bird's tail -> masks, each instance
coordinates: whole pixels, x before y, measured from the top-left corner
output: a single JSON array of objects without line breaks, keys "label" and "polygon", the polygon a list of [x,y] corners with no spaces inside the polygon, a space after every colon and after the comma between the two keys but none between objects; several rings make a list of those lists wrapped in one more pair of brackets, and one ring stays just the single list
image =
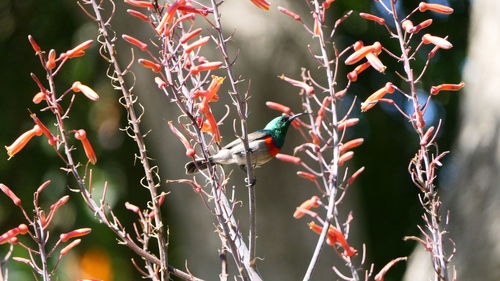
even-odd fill
[{"label": "bird's tail", "polygon": [[[208,162],[204,159],[201,159],[197,160],[189,162],[185,165],[186,173],[187,174],[193,174],[197,173],[201,170],[203,170],[207,169],[208,165]],[[211,161],[210,161],[212,165],[215,164]]]}]

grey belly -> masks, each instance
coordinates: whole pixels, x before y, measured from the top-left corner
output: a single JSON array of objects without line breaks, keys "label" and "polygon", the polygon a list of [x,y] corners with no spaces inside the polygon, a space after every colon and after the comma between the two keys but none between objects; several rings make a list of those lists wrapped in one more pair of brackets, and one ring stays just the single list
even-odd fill
[{"label": "grey belly", "polygon": [[[230,149],[223,149],[212,158],[215,163],[224,164],[229,164],[246,165],[246,154],[244,150],[243,145],[238,145]],[[251,158],[253,166],[259,166],[271,160],[273,157],[269,155],[267,146],[264,141],[259,141],[255,142],[252,142],[250,146],[250,150],[254,152],[251,153]]]}]

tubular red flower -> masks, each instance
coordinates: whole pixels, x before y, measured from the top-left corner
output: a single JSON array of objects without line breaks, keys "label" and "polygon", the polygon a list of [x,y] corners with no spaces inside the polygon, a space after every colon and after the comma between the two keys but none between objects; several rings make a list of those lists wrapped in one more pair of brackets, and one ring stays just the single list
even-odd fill
[{"label": "tubular red flower", "polygon": [[183,44],[185,43],[194,37],[201,33],[202,29],[200,28],[198,28],[190,32],[183,35],[179,41],[179,42]]},{"label": "tubular red flower", "polygon": [[168,30],[168,25],[170,25],[173,21],[175,14],[175,13],[180,6],[185,5],[185,0],[177,0],[172,4],[168,7],[165,13],[160,22],[156,28],[157,33],[159,34],[166,35],[166,34]]},{"label": "tubular red flower", "polygon": [[377,22],[378,24],[383,25],[385,24],[385,19],[379,17],[371,14],[365,13],[359,13],[359,16],[365,19]]},{"label": "tubular red flower", "polygon": [[375,53],[379,53],[381,49],[382,45],[378,42],[376,42],[373,44],[368,46],[362,47],[361,48],[357,50],[346,59],[345,64],[350,65],[357,63],[359,61],[364,58],[368,54],[373,52]]},{"label": "tubular red flower", "polygon": [[353,158],[355,152],[349,151],[340,156],[338,162],[338,166],[342,166],[348,161]]},{"label": "tubular red flower", "polygon": [[57,141],[53,134],[50,131],[39,119],[36,115],[34,113],[29,116],[34,120],[35,124],[39,126],[42,132],[48,139],[48,143],[53,146],[54,145],[58,142]]},{"label": "tubular red flower", "polygon": [[340,131],[352,126],[356,125],[359,121],[359,118],[350,118],[338,123],[337,127],[337,131],[338,129]]},{"label": "tubular red flower", "polygon": [[418,7],[420,12],[423,12],[429,10],[440,13],[445,14],[451,14],[454,12],[453,8],[438,4],[427,3],[425,2],[420,2],[419,7]]},{"label": "tubular red flower", "polygon": [[45,65],[47,69],[52,69],[56,67],[56,53],[54,49],[51,49],[49,52],[47,62],[46,60],[46,65]]},{"label": "tubular red flower", "polygon": [[126,209],[138,214],[142,213],[140,212],[140,208],[137,206],[128,202],[125,202],[125,207]]},{"label": "tubular red flower", "polygon": [[444,90],[445,91],[458,91],[464,87],[465,85],[465,83],[463,81],[458,84],[441,84],[436,86],[432,86],[430,92],[431,95],[437,95],[440,91]]},{"label": "tubular red flower", "polygon": [[266,106],[272,109],[283,112],[284,113],[289,114],[291,113],[291,109],[288,107],[279,103],[274,102],[270,101],[267,101],[266,104]]},{"label": "tubular red flower", "polygon": [[433,21],[432,19],[428,19],[424,21],[415,26],[412,32],[414,33],[418,33],[421,30],[429,26],[433,23]]},{"label": "tubular red flower", "polygon": [[202,112],[206,119],[209,125],[209,131],[212,135],[215,142],[219,143],[221,139],[221,138],[217,122],[210,109],[206,110],[207,111]]},{"label": "tubular red flower", "polygon": [[185,53],[188,54],[195,49],[200,47],[208,43],[210,38],[209,36],[206,36],[199,39],[191,44],[184,47]]},{"label": "tubular red flower", "polygon": [[351,140],[340,146],[339,151],[339,153],[342,153],[351,149],[358,147],[363,144],[364,140],[363,138],[359,138]]},{"label": "tubular red flower", "polygon": [[250,0],[254,5],[263,10],[269,10],[270,6],[270,3],[265,0]]},{"label": "tubular red flower", "polygon": [[[354,255],[358,252],[355,249],[349,246],[344,236],[339,230],[332,226],[330,226],[327,233],[327,244],[333,246],[337,243],[339,243],[344,249],[344,256],[348,256],[349,257]],[[308,225],[311,230],[318,234],[321,234],[323,227],[318,225],[314,222],[310,222]]]},{"label": "tubular red flower", "polygon": [[361,167],[361,168],[356,171],[356,172],[352,174],[350,178],[348,180],[348,185],[351,185],[356,179],[365,169],[365,167]]},{"label": "tubular red flower", "polygon": [[158,88],[162,89],[166,87],[167,85],[167,83],[163,81],[160,77],[155,77],[155,79],[154,80],[158,87]]},{"label": "tubular red flower", "polygon": [[93,101],[97,101],[99,99],[99,95],[91,88],[90,87],[85,85],[78,81],[75,81],[72,86],[72,90],[75,92],[81,92],[89,99]]},{"label": "tubular red flower", "polygon": [[213,70],[217,69],[223,65],[223,63],[221,62],[205,62],[207,63],[203,63],[197,66],[192,66],[190,70],[190,73],[194,75],[197,75],[199,72],[204,71]]},{"label": "tubular red flower", "polygon": [[392,83],[391,82],[387,82],[385,86],[375,92],[366,99],[361,105],[361,111],[366,111],[373,107],[376,103],[388,93],[392,93],[394,92],[394,88]]},{"label": "tubular red flower", "polygon": [[321,205],[321,201],[319,197],[317,196],[312,196],[311,198],[305,201],[298,207],[297,208],[293,215],[294,218],[297,219],[302,218],[305,214],[306,213],[302,210],[310,210],[311,208],[315,208],[320,206]]},{"label": "tubular red flower", "polygon": [[317,117],[315,121],[315,126],[316,128],[320,128],[323,120],[324,114],[325,116],[326,109],[330,104],[332,101],[333,100],[331,96],[328,96],[323,99],[322,104],[319,110],[318,111]]},{"label": "tubular red flower", "polygon": [[278,153],[275,157],[279,160],[286,162],[289,162],[295,164],[300,164],[301,162],[301,158],[290,155]]},{"label": "tubular red flower", "polygon": [[129,0],[124,0],[125,3],[138,7],[147,8],[154,8],[154,7],[153,3],[147,1]]},{"label": "tubular red flower", "polygon": [[149,22],[149,17],[142,13],[138,11],[131,9],[126,9],[127,13],[135,17],[136,17],[145,22]]},{"label": "tubular red flower", "polygon": [[397,258],[392,260],[383,267],[377,274],[374,279],[376,281],[384,281],[384,277],[385,275],[397,262],[405,260],[404,261],[408,260],[407,259],[407,257],[399,257]]},{"label": "tubular red flower", "polygon": [[184,13],[194,13],[199,14],[203,16],[207,16],[210,12],[207,8],[203,7],[204,8],[196,8],[192,6],[184,5],[186,6],[180,6],[178,9],[178,10],[183,12]]},{"label": "tubular red flower", "polygon": [[62,55],[63,57],[72,58],[79,56],[88,48],[93,44],[93,40],[86,40],[88,41],[83,42],[72,49],[68,51]]},{"label": "tubular red flower", "polygon": [[55,211],[69,201],[69,195],[66,195],[60,198],[60,199],[50,206],[50,210],[52,211],[53,210]]},{"label": "tubular red flower", "polygon": [[66,242],[70,239],[77,237],[79,237],[84,236],[88,234],[92,231],[91,228],[80,228],[67,233],[65,233],[60,235],[60,239],[62,242]]},{"label": "tubular red flower", "polygon": [[348,72],[347,78],[352,81],[355,82],[357,79],[359,74],[361,73],[368,68],[371,64],[369,61],[367,62],[366,62],[357,66],[354,70],[349,73]]},{"label": "tubular red flower", "polygon": [[76,139],[81,141],[86,155],[89,161],[94,165],[97,161],[96,155],[86,135],[86,131],[82,129],[79,130],[74,133],[75,140]]},{"label": "tubular red flower", "polygon": [[384,73],[387,67],[384,65],[375,53],[370,53],[366,55],[366,58],[369,64],[375,69],[381,73]]},{"label": "tubular red flower", "polygon": [[0,189],[5,195],[9,197],[14,204],[14,205],[19,206],[20,206],[22,202],[21,201],[11,189],[5,185],[0,183]]},{"label": "tubular red flower", "polygon": [[325,0],[322,4],[322,5],[325,10],[328,9],[335,0]]},{"label": "tubular red flower", "polygon": [[18,235],[22,235],[27,233],[28,231],[28,227],[24,224],[20,224],[19,226],[10,230],[6,232],[0,236],[0,245],[3,244],[10,242],[10,240]]},{"label": "tubular red flower", "polygon": [[301,21],[301,19],[300,15],[297,14],[283,7],[279,6],[278,5],[278,10],[284,14],[290,17],[296,21],[302,22]]},{"label": "tubular red flower", "polygon": [[314,88],[305,82],[296,80],[293,79],[285,76],[286,75],[280,75],[279,78],[293,85],[294,86],[299,87],[305,90],[305,91],[308,95],[312,95],[314,92]]},{"label": "tubular red flower", "polygon": [[60,255],[63,256],[67,254],[71,249],[78,245],[81,241],[81,239],[77,239],[73,241],[61,250]]},{"label": "tubular red flower", "polygon": [[128,35],[124,34],[122,35],[122,39],[131,44],[134,45],[143,51],[145,51],[148,49],[148,45],[140,40]]},{"label": "tubular red flower", "polygon": [[300,177],[307,179],[311,181],[316,182],[316,176],[310,173],[301,171],[298,171],[297,174]]},{"label": "tubular red flower", "polygon": [[154,72],[159,73],[161,70],[161,65],[158,64],[146,59],[138,59],[138,63],[142,65],[143,67],[151,69]]},{"label": "tubular red flower", "polygon": [[37,56],[41,51],[41,49],[35,40],[32,35],[28,35],[28,39],[32,47],[36,54]]},{"label": "tubular red flower", "polygon": [[40,136],[43,133],[41,129],[37,124],[33,128],[27,131],[20,136],[9,146],[5,146],[9,159],[22,150],[26,144],[30,141],[32,137],[36,136]]},{"label": "tubular red flower", "polygon": [[433,44],[438,47],[444,49],[449,49],[453,47],[453,46],[450,42],[443,38],[436,36],[431,35],[429,34],[425,34],[422,38],[422,42],[425,44]]},{"label": "tubular red flower", "polygon": [[51,182],[51,180],[48,180],[46,181],[39,186],[36,191],[37,194],[40,194]]},{"label": "tubular red flower", "polygon": [[196,153],[187,139],[181,132],[177,130],[178,129],[174,126],[172,121],[169,121],[168,124],[170,129],[179,139],[183,144],[186,150],[186,156],[191,157],[193,157],[195,154]]}]

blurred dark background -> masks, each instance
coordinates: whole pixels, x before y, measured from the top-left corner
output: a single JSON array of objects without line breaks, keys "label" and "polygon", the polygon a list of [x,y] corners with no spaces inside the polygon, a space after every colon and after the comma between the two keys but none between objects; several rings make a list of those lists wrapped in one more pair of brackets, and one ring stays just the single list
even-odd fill
[{"label": "blurred dark background", "polygon": [[[402,241],[403,236],[418,235],[417,224],[421,222],[421,208],[407,172],[408,163],[415,153],[418,143],[405,120],[388,106],[379,106],[361,115],[357,106],[353,115],[362,119],[352,137],[365,137],[365,144],[356,150],[356,157],[351,163],[353,170],[365,165],[366,170],[353,189],[340,213],[344,218],[351,209],[355,219],[352,231],[354,247],[361,250],[363,241],[367,246],[368,261],[375,263],[376,272],[392,258],[411,254],[415,243]],[[73,1],[0,0],[0,79],[1,145],[8,145],[19,135],[33,126],[28,110],[36,112],[41,108],[30,101],[38,89],[28,75],[31,71],[43,79],[44,75],[27,39],[30,33],[45,51],[54,48],[59,54],[88,39],[96,39],[96,26],[81,11]],[[300,101],[296,90],[276,77],[282,74],[299,78],[301,67],[316,68],[305,48],[311,40],[299,24],[291,21],[275,9],[282,5],[300,13],[303,2],[274,1],[270,12],[259,11],[248,1],[230,1],[223,5],[223,23],[228,33],[235,31],[231,54],[240,52],[235,72],[251,82],[250,130],[257,130],[277,114],[264,106],[265,101],[274,101],[286,104],[296,111],[300,111]],[[31,141],[24,150],[8,161],[6,153],[0,158],[0,181],[13,189],[23,200],[24,208],[30,208],[32,192],[45,180],[51,179],[52,183],[42,195],[45,208],[65,194],[72,194],[70,201],[58,215],[52,229],[53,235],[81,227],[92,227],[93,231],[64,263],[59,278],[65,280],[87,277],[109,280],[138,280],[138,275],[129,262],[132,252],[116,244],[114,235],[95,220],[79,197],[67,189],[74,186],[74,181],[59,169],[62,164],[43,138]],[[125,200],[138,205],[147,200],[148,194],[139,184],[143,170],[134,163],[135,144],[118,129],[125,125],[124,109],[117,102],[118,93],[113,91],[105,74],[107,66],[100,57],[95,44],[84,57],[69,61],[57,79],[57,91],[63,91],[77,80],[95,89],[102,96],[98,103],[78,97],[67,125],[73,129],[86,129],[99,159],[94,169],[94,187],[101,187],[106,180],[109,185],[109,200],[117,214],[130,229],[133,216],[122,207]],[[316,192],[313,185],[294,176],[296,168],[287,163],[273,161],[257,171],[258,221],[258,255],[263,258],[259,266],[267,280],[297,280],[304,274],[317,238],[306,226],[307,220],[293,220],[292,214],[296,206]],[[170,262],[177,267],[190,269],[195,275],[211,280],[216,279],[219,268],[216,249],[220,246],[213,225],[213,217],[207,213],[197,195],[188,186],[166,185],[163,180],[163,190],[170,192],[164,208],[170,232]],[[154,85],[150,73],[137,69],[136,93],[146,109],[143,131],[152,130],[148,138],[149,152],[159,166],[162,180],[183,178],[183,165],[187,160],[180,145],[167,129],[166,121],[175,120],[178,109],[161,95]],[[461,0],[446,3],[456,10],[451,16],[441,16],[430,12],[414,15],[414,24],[431,17],[435,23],[424,32],[448,37],[455,47],[449,51],[439,51],[421,85],[422,92],[436,84],[460,82],[466,55],[469,15],[469,1]],[[368,44],[378,40],[387,48],[397,50],[397,41],[388,38],[385,28],[357,17],[359,11],[382,15],[372,1],[343,1],[337,0],[329,11],[337,18],[350,9],[355,13],[340,27],[336,43],[340,49],[360,39]],[[427,124],[437,124],[438,117],[443,119],[443,128],[438,140],[441,150],[449,150],[457,136],[460,95],[453,93],[436,96]],[[389,68],[385,75],[371,71],[364,72],[349,92],[348,101],[356,94],[361,101],[388,81],[400,81],[393,71],[402,69],[388,56],[383,54],[381,58]],[[119,4],[113,27],[118,34],[126,33],[145,39],[149,31],[126,13]],[[0,195],[0,233],[23,222],[19,212],[4,195]],[[325,247],[314,280],[330,280],[335,252]],[[23,264],[11,262],[11,280],[30,280],[32,276]],[[242,188],[242,173],[234,168],[233,183],[241,196],[244,205],[240,210],[241,218],[246,216],[246,192]],[[291,154],[300,137],[296,132],[290,132],[283,152]],[[391,272],[385,280],[402,280],[406,265],[400,263]],[[226,121],[223,127],[223,143],[232,139],[232,121]],[[405,1],[398,7],[403,15],[411,11],[419,1]],[[118,45],[124,64],[129,57],[129,46]],[[53,124],[50,114],[37,113],[46,124]],[[426,59],[423,55],[415,60],[416,70],[423,66]],[[80,148],[75,154],[83,161],[85,156]],[[26,256],[24,250],[17,250],[15,255]],[[405,100],[397,101],[404,108]],[[216,59],[218,54],[207,54]]]}]

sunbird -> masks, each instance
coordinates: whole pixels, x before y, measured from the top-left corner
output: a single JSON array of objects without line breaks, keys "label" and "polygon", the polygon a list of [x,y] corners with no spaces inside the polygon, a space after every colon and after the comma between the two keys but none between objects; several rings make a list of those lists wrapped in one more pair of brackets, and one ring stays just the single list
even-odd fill
[{"label": "sunbird", "polygon": [[[277,155],[283,146],[288,129],[291,123],[296,118],[306,113],[300,113],[292,116],[280,116],[273,119],[262,129],[249,134],[248,135],[249,147],[253,167],[259,166],[269,161]],[[225,146],[216,154],[211,156],[209,160],[212,165],[219,164],[221,165],[236,164],[243,168],[246,166],[246,153],[241,139],[236,139]],[[208,163],[203,158],[187,163],[185,167],[187,174],[193,174],[205,169],[208,167]]]}]

